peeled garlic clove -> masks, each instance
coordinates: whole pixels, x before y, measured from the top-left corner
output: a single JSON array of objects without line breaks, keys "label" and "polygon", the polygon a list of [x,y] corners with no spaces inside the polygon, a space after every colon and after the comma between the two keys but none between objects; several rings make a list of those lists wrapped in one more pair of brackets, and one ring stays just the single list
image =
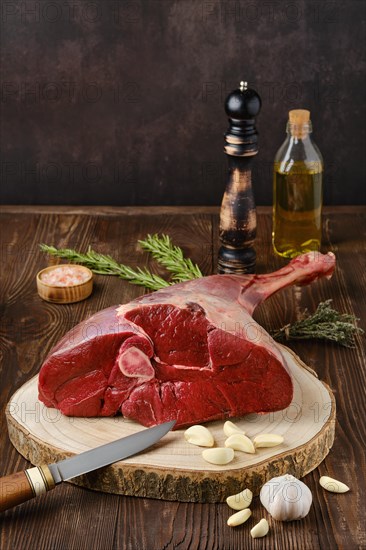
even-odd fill
[{"label": "peeled garlic clove", "polygon": [[350,489],[347,485],[339,481],[327,476],[322,476],[319,480],[320,485],[325,489],[331,492],[338,493],[344,493],[349,491]]},{"label": "peeled garlic clove", "polygon": [[225,435],[228,437],[233,434],[238,433],[245,435],[245,431],[242,430],[236,425],[232,422],[230,421],[226,421],[224,424],[223,430]]},{"label": "peeled garlic clove", "polygon": [[234,456],[234,451],[232,448],[220,447],[211,449],[207,449],[202,452],[202,457],[208,462],[218,465],[223,465],[227,464],[233,460]]},{"label": "peeled garlic clove", "polygon": [[251,510],[247,508],[247,509],[242,510],[230,516],[227,521],[227,525],[231,526],[232,527],[240,525],[247,521],[251,515]]},{"label": "peeled garlic clove", "polygon": [[254,538],[264,537],[268,533],[269,529],[269,525],[266,519],[262,518],[264,519],[259,520],[261,521],[253,527],[250,532],[251,536]]},{"label": "peeled garlic clove", "polygon": [[256,448],[273,447],[282,444],[284,440],[283,436],[276,434],[258,434],[253,440],[254,445]]},{"label": "peeled garlic clove", "polygon": [[184,432],[184,436],[186,441],[194,445],[208,447],[213,447],[214,443],[214,438],[209,430],[205,427],[201,425],[193,425]]},{"label": "peeled garlic clove", "polygon": [[242,434],[231,434],[225,442],[225,446],[233,449],[247,453],[254,454],[255,452],[255,448],[252,441],[246,436]]},{"label": "peeled garlic clove", "polygon": [[229,507],[235,510],[241,510],[245,509],[249,507],[252,501],[253,495],[252,491],[247,488],[237,494],[227,497],[226,501]]}]

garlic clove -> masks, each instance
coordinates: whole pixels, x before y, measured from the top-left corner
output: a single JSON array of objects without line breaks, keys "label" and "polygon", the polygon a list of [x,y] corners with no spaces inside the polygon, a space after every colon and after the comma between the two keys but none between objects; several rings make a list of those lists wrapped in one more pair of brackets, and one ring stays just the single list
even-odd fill
[{"label": "garlic clove", "polygon": [[233,434],[237,433],[245,435],[245,431],[241,430],[237,425],[230,421],[226,421],[224,424],[223,428],[224,434],[228,437]]},{"label": "garlic clove", "polygon": [[203,459],[210,463],[218,465],[226,465],[234,459],[234,451],[232,448],[220,447],[209,449],[205,449],[202,453]]},{"label": "garlic clove", "polygon": [[255,448],[252,441],[246,436],[242,434],[236,433],[229,436],[225,442],[225,447],[229,447],[235,450],[240,451],[247,453],[254,454],[255,452]]},{"label": "garlic clove", "polygon": [[226,501],[229,507],[235,510],[242,510],[249,507],[252,501],[253,495],[252,491],[247,488],[237,494],[227,497]]},{"label": "garlic clove", "polygon": [[213,447],[214,443],[214,438],[210,431],[205,427],[201,425],[193,425],[184,432],[184,436],[187,442],[194,445],[208,447]]},{"label": "garlic clove", "polygon": [[227,525],[232,526],[232,527],[240,525],[247,521],[251,515],[251,510],[247,508],[245,509],[240,511],[233,514],[229,517],[227,521]]},{"label": "garlic clove", "polygon": [[325,489],[330,492],[339,493],[344,493],[349,491],[350,489],[347,485],[337,480],[327,476],[322,476],[319,480],[320,485]]},{"label": "garlic clove", "polygon": [[261,448],[272,447],[277,446],[283,443],[284,439],[283,436],[276,434],[258,434],[253,440],[254,446],[257,448]]},{"label": "garlic clove", "polygon": [[250,533],[252,537],[252,538],[256,538],[263,537],[269,532],[269,525],[266,519],[262,518],[264,519],[261,519],[259,523],[258,523],[251,529]]}]

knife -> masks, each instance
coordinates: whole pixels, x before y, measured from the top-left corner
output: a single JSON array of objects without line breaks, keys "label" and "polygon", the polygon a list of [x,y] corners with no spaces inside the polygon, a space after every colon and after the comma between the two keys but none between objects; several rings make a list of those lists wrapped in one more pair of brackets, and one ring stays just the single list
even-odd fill
[{"label": "knife", "polygon": [[158,441],[172,429],[176,421],[170,421],[103,445],[53,464],[37,466],[5,477],[0,479],[0,513],[10,508],[49,491],[62,482],[108,465],[131,456],[148,448]]}]

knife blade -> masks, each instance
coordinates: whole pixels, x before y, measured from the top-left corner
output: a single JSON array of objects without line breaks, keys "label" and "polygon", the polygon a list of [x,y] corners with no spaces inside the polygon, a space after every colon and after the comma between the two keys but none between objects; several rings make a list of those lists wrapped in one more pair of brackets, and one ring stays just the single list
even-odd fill
[{"label": "knife blade", "polygon": [[176,421],[175,420],[155,426],[84,452],[53,464],[37,466],[5,477],[0,479],[0,512],[22,503],[30,499],[45,493],[54,488],[57,484],[108,465],[131,456],[148,448],[158,441],[172,429]]}]

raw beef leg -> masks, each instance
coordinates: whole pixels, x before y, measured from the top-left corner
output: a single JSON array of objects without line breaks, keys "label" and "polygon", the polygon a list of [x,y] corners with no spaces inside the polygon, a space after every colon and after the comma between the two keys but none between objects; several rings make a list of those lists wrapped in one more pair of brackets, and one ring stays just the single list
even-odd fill
[{"label": "raw beef leg", "polygon": [[285,267],[272,274],[260,275],[215,275],[171,286],[139,298],[127,304],[102,310],[67,333],[45,360],[39,375],[39,397],[46,405],[58,408],[65,414],[79,416],[100,416],[122,414],[147,426],[173,419],[177,419],[176,428],[217,419],[285,409],[291,403],[293,387],[286,363],[279,349],[269,335],[251,316],[256,306],[275,292],[292,284],[308,284],[320,277],[330,277],[335,267],[335,258],[333,254],[308,253],[293,260]]}]

